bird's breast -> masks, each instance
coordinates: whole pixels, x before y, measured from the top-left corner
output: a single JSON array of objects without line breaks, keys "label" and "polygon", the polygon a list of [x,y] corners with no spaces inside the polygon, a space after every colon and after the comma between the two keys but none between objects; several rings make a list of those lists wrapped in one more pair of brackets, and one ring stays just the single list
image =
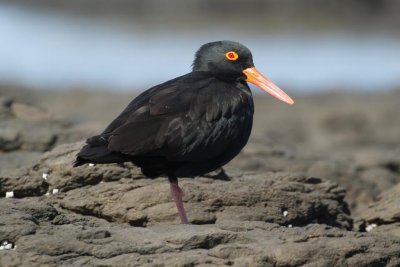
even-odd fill
[{"label": "bird's breast", "polygon": [[221,91],[213,96],[209,95],[206,97],[200,95],[196,104],[191,106],[191,110],[178,120],[171,121],[170,126],[169,144],[178,145],[179,149],[176,154],[181,158],[189,159],[193,161],[202,161],[228,155],[228,158],[232,158],[244,147],[250,135],[253,119],[253,102],[251,97],[245,92],[231,92],[230,94]]}]

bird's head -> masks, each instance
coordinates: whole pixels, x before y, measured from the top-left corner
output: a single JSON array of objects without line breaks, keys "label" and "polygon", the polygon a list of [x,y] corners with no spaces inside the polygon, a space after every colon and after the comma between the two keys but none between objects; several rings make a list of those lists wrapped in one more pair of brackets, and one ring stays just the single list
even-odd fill
[{"label": "bird's head", "polygon": [[194,62],[193,63],[193,71],[206,71],[211,73],[218,78],[224,80],[229,81],[242,80],[252,83],[280,100],[292,105],[294,102],[289,96],[273,83],[259,72],[254,66],[252,55],[249,49],[243,45],[239,43],[231,41],[218,41],[202,45],[196,53]]}]

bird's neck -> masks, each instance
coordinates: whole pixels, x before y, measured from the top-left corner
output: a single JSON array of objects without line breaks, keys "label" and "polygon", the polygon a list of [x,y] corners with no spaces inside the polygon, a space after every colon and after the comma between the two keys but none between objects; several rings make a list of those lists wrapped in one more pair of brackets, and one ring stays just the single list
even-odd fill
[{"label": "bird's neck", "polygon": [[231,83],[245,83],[245,79],[246,79],[245,75],[241,76],[232,77],[231,75],[222,73],[215,73],[211,71],[207,70],[193,70],[193,72],[202,73],[203,73],[211,77],[213,77],[224,82]]}]

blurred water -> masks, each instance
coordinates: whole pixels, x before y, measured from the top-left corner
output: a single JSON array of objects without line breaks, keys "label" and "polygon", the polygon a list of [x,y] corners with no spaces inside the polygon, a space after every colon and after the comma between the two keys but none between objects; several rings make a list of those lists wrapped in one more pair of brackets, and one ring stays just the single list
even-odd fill
[{"label": "blurred water", "polygon": [[120,90],[146,89],[147,87],[186,73],[190,71],[193,54],[201,44],[214,40],[229,39],[241,42],[251,49],[257,67],[271,79],[290,91],[306,92],[340,88],[366,90],[385,90],[400,84],[400,38],[381,35],[320,34],[302,33],[261,34],[239,31],[221,26],[194,32],[183,32],[165,29],[150,32],[139,25],[127,27],[87,19],[70,17],[4,5],[0,3],[0,81],[14,81],[36,87],[58,89],[80,86],[95,88],[114,88]]}]

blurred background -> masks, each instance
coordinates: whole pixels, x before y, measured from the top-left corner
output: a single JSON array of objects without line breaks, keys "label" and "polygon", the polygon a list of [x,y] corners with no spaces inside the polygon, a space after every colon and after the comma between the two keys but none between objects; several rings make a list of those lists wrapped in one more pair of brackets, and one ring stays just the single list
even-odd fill
[{"label": "blurred background", "polygon": [[142,89],[188,72],[195,52],[201,44],[212,41],[227,39],[239,41],[249,47],[253,52],[256,64],[264,73],[283,87],[297,93],[339,89],[362,90],[385,90],[396,87],[400,82],[400,2],[395,0],[251,0],[247,1],[231,0],[210,1],[200,0],[189,1],[179,0],[164,1],[160,0],[134,1],[123,0],[109,1],[87,0],[74,1],[66,0],[27,0],[0,1],[0,81],[4,83],[19,84],[34,88],[44,88],[53,90],[73,88],[85,88],[129,91]]},{"label": "blurred background", "polygon": [[101,131],[128,103],[135,95],[151,86],[189,72],[195,51],[203,44],[211,41],[229,39],[243,43],[252,51],[256,67],[295,99],[296,104],[290,107],[276,101],[254,88],[256,109],[253,133],[248,145],[230,165],[244,170],[259,171],[287,171],[334,180],[347,189],[347,198],[353,213],[362,212],[362,208],[378,198],[381,193],[397,184],[400,180],[400,1],[394,0],[196,0],[149,0],[143,1],[107,0],[2,0],[0,7],[0,172],[36,162],[41,155],[58,144],[82,140]]}]

